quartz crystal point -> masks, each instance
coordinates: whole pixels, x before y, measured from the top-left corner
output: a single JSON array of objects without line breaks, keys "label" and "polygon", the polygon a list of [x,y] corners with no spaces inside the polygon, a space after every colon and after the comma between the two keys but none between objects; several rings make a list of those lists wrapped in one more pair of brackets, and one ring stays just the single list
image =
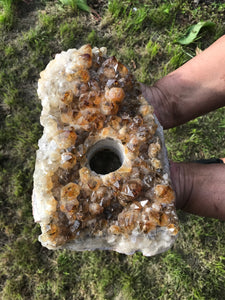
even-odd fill
[{"label": "quartz crystal point", "polygon": [[169,249],[175,241],[179,229],[175,208],[174,193],[170,184],[168,163],[162,129],[153,113],[153,109],[142,96],[138,84],[128,69],[115,58],[106,56],[106,48],[92,48],[87,44],[78,50],[72,49],[57,55],[40,75],[38,86],[38,94],[42,102],[41,124],[44,128],[43,135],[39,141],[34,176],[34,186],[32,199],[34,220],[40,224],[42,233],[38,238],[42,245],[50,249],[61,249],[65,248],[78,251],[99,249],[112,250],[130,255],[139,250],[148,257]]}]

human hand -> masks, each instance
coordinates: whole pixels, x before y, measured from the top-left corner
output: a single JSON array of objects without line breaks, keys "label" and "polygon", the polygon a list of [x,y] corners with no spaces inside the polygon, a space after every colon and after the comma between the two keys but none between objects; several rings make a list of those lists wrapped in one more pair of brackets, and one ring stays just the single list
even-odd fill
[{"label": "human hand", "polygon": [[200,216],[210,217],[225,220],[225,164],[219,164],[183,163],[178,163],[170,162],[170,168],[172,184],[174,188],[176,196],[176,207],[190,213],[196,214]]},{"label": "human hand", "polygon": [[[225,36],[224,36],[199,55],[175,71],[164,77],[151,87],[142,84],[141,88],[144,96],[154,108],[156,115],[164,129],[171,128],[184,123],[198,116],[225,105],[225,57],[224,53],[225,45]],[[176,207],[188,212],[204,216],[217,218],[225,220],[225,164],[214,164],[208,165],[193,163],[176,163],[172,162],[170,167],[172,183],[176,194]]]}]

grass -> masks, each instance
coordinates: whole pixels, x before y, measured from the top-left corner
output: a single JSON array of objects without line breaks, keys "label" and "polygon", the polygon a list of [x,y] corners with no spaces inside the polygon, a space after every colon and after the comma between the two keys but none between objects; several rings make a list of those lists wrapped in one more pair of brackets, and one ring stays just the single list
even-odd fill
[{"label": "grass", "polygon": [[[202,218],[179,212],[181,231],[179,237],[172,250],[154,257],[147,258],[138,253],[130,256],[104,251],[87,252],[51,251],[43,248],[37,240],[40,230],[39,225],[33,223],[31,202],[32,184],[32,177],[38,140],[43,133],[39,121],[41,106],[36,94],[37,82],[40,72],[57,52],[90,43],[94,46],[106,46],[110,55],[115,55],[132,70],[138,80],[150,84],[175,69],[195,55],[196,46],[203,50],[225,32],[224,2],[220,1],[208,1],[208,5],[201,4],[196,5],[191,1],[163,1],[159,0],[145,1],[101,1],[101,7],[93,7],[101,16],[101,20],[96,20],[92,15],[69,6],[62,6],[60,2],[47,0],[26,2],[22,1],[2,1],[0,3],[0,93],[1,97],[0,114],[0,238],[0,298],[5,300],[10,299],[47,299],[51,300],[66,299],[133,299],[141,300],[146,299],[224,299],[225,258],[224,223],[217,220]],[[170,158],[178,161],[225,156],[224,123],[225,108],[222,108],[205,116],[200,117],[184,125],[166,132],[166,141]],[[186,46],[175,43],[186,31],[189,26],[200,21],[210,21],[216,24],[215,28],[201,30],[198,41]],[[7,2],[14,5],[7,8]]]},{"label": "grass", "polygon": [[13,15],[14,9],[13,4],[13,0],[1,0],[0,3],[0,10],[1,8],[0,15],[0,24],[5,24],[5,26],[11,27],[11,26],[13,22]]}]

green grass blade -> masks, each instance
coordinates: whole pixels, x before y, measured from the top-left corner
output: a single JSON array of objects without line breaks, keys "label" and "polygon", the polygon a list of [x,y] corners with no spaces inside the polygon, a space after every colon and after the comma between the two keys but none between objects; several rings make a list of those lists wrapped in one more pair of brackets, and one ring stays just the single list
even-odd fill
[{"label": "green grass blade", "polygon": [[60,1],[63,5],[67,5],[72,7],[73,8],[77,7],[78,9],[88,12],[92,11],[91,10],[91,8],[87,5],[87,1],[85,0],[60,0]]},{"label": "green grass blade", "polygon": [[85,0],[77,0],[77,7],[82,10],[88,12],[92,11],[91,10],[91,8],[87,5],[87,1]]},{"label": "green grass blade", "polygon": [[194,42],[198,36],[198,35],[200,31],[203,27],[214,27],[215,25],[215,23],[208,21],[201,21],[196,24],[189,27],[185,36],[179,39],[177,42],[182,45],[188,45]]}]

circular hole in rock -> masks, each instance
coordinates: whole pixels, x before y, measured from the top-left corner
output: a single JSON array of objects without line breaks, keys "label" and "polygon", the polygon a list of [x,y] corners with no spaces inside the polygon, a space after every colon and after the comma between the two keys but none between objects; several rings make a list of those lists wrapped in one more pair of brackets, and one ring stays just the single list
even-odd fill
[{"label": "circular hole in rock", "polygon": [[103,175],[110,173],[115,171],[121,167],[123,163],[123,155],[121,147],[117,142],[112,139],[108,138],[109,139],[102,140],[93,145],[89,152],[88,159],[89,166],[91,170],[98,174]]}]

